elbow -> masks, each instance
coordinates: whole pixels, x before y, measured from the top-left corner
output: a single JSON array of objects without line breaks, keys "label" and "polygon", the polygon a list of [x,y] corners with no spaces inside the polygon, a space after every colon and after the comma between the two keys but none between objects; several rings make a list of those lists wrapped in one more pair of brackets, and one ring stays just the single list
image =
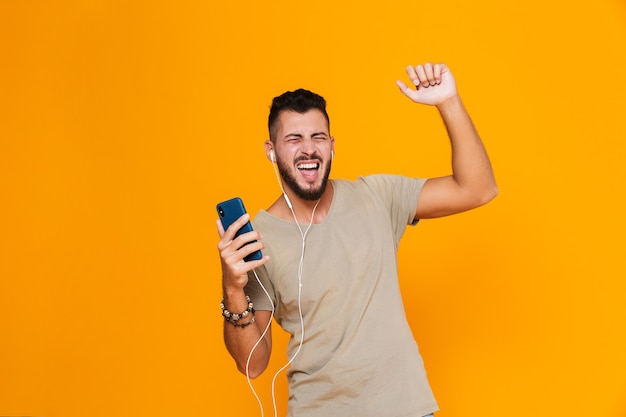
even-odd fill
[{"label": "elbow", "polygon": [[238,370],[244,375],[251,379],[255,379],[259,377],[264,371],[266,367],[267,366],[252,366],[251,364],[247,367],[246,368],[246,364],[238,364]]},{"label": "elbow", "polygon": [[479,207],[484,205],[488,203],[493,200],[497,196],[499,191],[497,187],[494,182],[494,184],[483,188],[478,192],[473,193],[473,197],[470,198],[471,202],[469,205],[470,209]]},{"label": "elbow", "polygon": [[485,204],[491,201],[496,198],[499,192],[497,185],[494,182],[494,184],[486,189],[483,196],[483,200],[484,200],[483,204]]},{"label": "elbow", "polygon": [[255,373],[250,372],[248,375],[249,378],[251,379],[255,379],[259,377],[262,373],[263,372],[253,372]]},{"label": "elbow", "polygon": [[269,363],[269,356],[265,357],[258,356],[255,354],[250,359],[246,358],[243,360],[236,360],[237,370],[251,379],[255,379],[262,375],[266,369]]}]

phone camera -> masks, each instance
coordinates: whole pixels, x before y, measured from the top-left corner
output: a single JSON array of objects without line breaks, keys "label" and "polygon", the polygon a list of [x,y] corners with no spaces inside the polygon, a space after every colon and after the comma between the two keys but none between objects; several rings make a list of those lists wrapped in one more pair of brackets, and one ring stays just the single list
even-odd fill
[{"label": "phone camera", "polygon": [[220,206],[218,209],[219,215],[222,217],[224,217],[224,211],[222,207]]}]

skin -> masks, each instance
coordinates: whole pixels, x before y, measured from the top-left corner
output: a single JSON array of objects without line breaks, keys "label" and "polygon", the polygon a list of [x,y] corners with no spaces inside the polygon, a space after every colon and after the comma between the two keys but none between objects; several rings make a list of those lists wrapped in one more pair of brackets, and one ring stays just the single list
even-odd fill
[{"label": "skin", "polygon": [[[498,192],[490,162],[481,140],[459,96],[453,75],[445,65],[428,63],[421,65],[407,67],[406,72],[415,88],[408,87],[403,81],[395,81],[402,93],[415,103],[436,106],[446,126],[452,149],[452,175],[427,179],[420,195],[415,219],[435,218],[455,214],[481,206],[494,198]],[[281,112],[275,137],[265,142],[265,151],[269,161],[273,152],[282,172],[288,173],[296,181],[293,187],[283,180],[283,186],[299,222],[308,223],[316,205],[313,223],[324,222],[334,194],[333,186],[329,184],[319,198],[314,200],[302,198],[295,191],[295,187],[310,191],[319,190],[324,180],[324,174],[330,166],[336,141],[330,134],[328,125],[322,113],[317,110],[312,110],[303,114],[287,111]],[[242,258],[254,251],[265,247],[260,234],[255,231],[234,238],[235,232],[250,219],[247,213],[224,232],[219,219],[217,223],[220,240],[217,246],[221,257],[223,288],[226,308],[233,312],[241,312],[247,309],[244,288],[248,281],[247,273],[269,261],[268,255],[257,261],[245,262]],[[271,330],[268,326],[271,316],[270,311],[257,311],[255,322],[243,329],[235,327],[228,323],[224,324],[224,341],[240,371],[255,379],[266,369],[271,351]],[[268,213],[288,221],[295,221],[283,194],[268,209]],[[267,327],[268,330],[252,355],[247,372],[246,363],[250,352]],[[320,164],[317,170],[299,170],[298,166],[304,163]],[[254,239],[258,242],[244,245]]]},{"label": "skin", "polygon": [[[331,161],[331,154],[334,150],[335,140],[330,134],[328,124],[323,114],[318,110],[311,110],[303,114],[290,111],[283,111],[278,118],[278,127],[274,141],[266,141],[265,148],[267,156],[271,160],[270,153],[274,153],[278,167],[293,178],[298,188],[311,192],[317,191],[321,189],[325,180],[325,172],[330,169]],[[328,186],[320,197],[311,200],[302,198],[296,190],[283,180],[283,188],[292,204],[299,221],[309,223],[313,209],[317,205],[315,213],[314,223],[319,223],[323,221],[330,206],[334,192],[332,186]],[[293,221],[293,215],[282,195],[268,210],[269,213],[284,219]],[[315,170],[301,170],[297,168],[306,164],[318,164],[319,168]]]}]

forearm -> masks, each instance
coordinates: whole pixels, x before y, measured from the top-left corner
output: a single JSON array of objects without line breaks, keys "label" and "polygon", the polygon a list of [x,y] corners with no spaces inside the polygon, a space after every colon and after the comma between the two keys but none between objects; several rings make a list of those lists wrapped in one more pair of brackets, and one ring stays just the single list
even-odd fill
[{"label": "forearm", "polygon": [[482,205],[494,197],[497,193],[497,188],[492,168],[487,153],[474,125],[459,96],[456,95],[437,106],[446,127],[450,139],[452,151],[452,178],[461,190],[476,200],[475,205]]},{"label": "forearm", "polygon": [[[259,341],[270,319],[270,313],[266,311],[261,311],[240,319],[236,322],[224,320],[224,342],[229,352],[235,361],[240,372],[255,378],[263,372],[267,366],[271,351],[271,335],[269,330],[260,342]],[[228,291],[224,289],[224,306],[230,312],[240,314],[248,309],[248,302],[242,289]],[[250,358],[250,353],[254,347],[254,352]]]}]

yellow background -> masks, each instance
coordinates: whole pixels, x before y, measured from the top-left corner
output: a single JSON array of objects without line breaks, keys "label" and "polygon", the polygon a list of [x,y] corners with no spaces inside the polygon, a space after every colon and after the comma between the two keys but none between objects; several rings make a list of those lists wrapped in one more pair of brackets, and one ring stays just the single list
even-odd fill
[{"label": "yellow background", "polygon": [[[623,0],[555,1],[340,2],[114,1],[0,1],[0,416],[83,417],[260,415],[256,401],[222,345],[215,203],[238,194],[253,214],[271,204],[279,191],[263,149],[270,98],[298,86],[312,89],[328,98],[336,149],[333,177],[349,178],[379,171],[429,177],[449,173],[449,146],[436,109],[414,105],[398,92],[394,80],[405,77],[404,66],[428,61],[445,61],[455,73],[462,96],[488,148],[501,195],[487,207],[450,218],[425,221],[405,235],[400,251],[401,280],[410,322],[422,350],[443,417],[536,416],[626,416],[626,297],[624,176],[626,129],[626,5]],[[285,362],[284,339],[280,331],[269,372],[255,382],[269,416],[271,412],[270,375]],[[278,381],[278,406],[284,416],[286,391],[283,374]]]}]

